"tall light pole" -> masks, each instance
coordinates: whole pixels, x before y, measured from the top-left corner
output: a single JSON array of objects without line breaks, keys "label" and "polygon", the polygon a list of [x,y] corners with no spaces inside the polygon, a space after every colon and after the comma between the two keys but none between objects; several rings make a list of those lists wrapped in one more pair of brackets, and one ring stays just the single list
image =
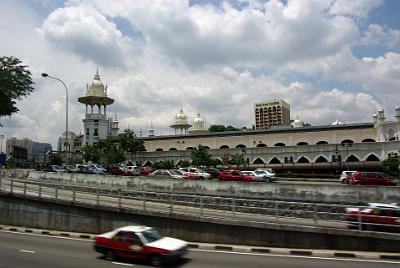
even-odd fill
[{"label": "tall light pole", "polygon": [[62,83],[65,88],[66,94],[66,132],[66,142],[67,150],[66,148],[67,156],[66,162],[68,163],[69,156],[70,152],[70,149],[68,137],[68,90],[66,84],[60,79],[56,77],[48,75],[47,73],[42,73],[42,77],[47,78],[47,77],[50,78],[57,80]]},{"label": "tall light pole", "polygon": [[2,143],[3,145],[3,140],[5,137],[2,133],[0,136],[0,153],[3,153],[3,148]]}]

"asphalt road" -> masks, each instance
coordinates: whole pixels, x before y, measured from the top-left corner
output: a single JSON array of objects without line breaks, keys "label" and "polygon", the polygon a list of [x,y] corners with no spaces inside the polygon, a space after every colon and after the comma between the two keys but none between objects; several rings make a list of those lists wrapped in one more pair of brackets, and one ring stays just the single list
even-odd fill
[{"label": "asphalt road", "polygon": [[[0,231],[0,268],[35,268],[58,267],[63,268],[76,267],[95,268],[110,267],[149,267],[147,264],[124,260],[117,260],[114,262],[103,260],[99,254],[93,251],[92,246],[92,242],[88,240],[83,240],[64,238]],[[203,267],[212,268],[216,267],[249,268],[253,267],[306,268],[337,268],[341,267],[364,268],[380,267],[379,268],[399,267],[400,261],[389,261],[357,259],[324,258],[281,255],[240,253],[228,252],[223,252],[192,250],[181,262],[171,267]]]}]

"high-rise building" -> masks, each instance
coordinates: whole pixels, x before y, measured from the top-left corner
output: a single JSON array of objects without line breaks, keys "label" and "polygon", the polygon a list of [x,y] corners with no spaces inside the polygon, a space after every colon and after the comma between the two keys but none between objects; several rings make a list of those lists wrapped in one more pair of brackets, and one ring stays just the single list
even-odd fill
[{"label": "high-rise building", "polygon": [[254,104],[255,122],[255,129],[268,129],[276,127],[285,126],[290,126],[290,107],[288,103],[281,99],[272,99],[264,102],[256,103]]},{"label": "high-rise building", "polygon": [[115,101],[107,96],[107,86],[104,86],[100,78],[99,74],[98,69],[91,84],[86,86],[86,93],[84,97],[78,98],[78,101],[86,105],[86,109],[85,118],[83,119],[84,127],[84,144],[88,144],[91,145],[102,139],[105,139],[109,134],[109,121],[107,117],[106,108],[107,106],[112,104]]},{"label": "high-rise building", "polygon": [[47,143],[41,143],[33,141],[27,138],[19,139],[12,137],[6,140],[6,154],[8,159],[14,159],[21,158],[21,152],[25,151],[26,155],[22,158],[27,161],[38,162],[43,164],[45,152],[46,153],[52,150],[51,144]]}]

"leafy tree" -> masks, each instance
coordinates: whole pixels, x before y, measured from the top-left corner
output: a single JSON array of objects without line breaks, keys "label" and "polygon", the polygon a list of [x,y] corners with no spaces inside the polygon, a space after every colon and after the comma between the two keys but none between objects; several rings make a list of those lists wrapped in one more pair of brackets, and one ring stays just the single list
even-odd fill
[{"label": "leafy tree", "polygon": [[81,147],[82,155],[82,156],[85,162],[87,162],[91,161],[96,163],[100,161],[100,155],[97,150],[97,147],[94,145],[85,145]]},{"label": "leafy tree", "polygon": [[22,61],[17,58],[12,56],[11,57],[3,56],[0,59],[0,117],[6,116],[10,116],[14,113],[18,112],[19,110],[16,106],[16,100],[20,100],[30,94],[34,89],[32,86],[33,82],[31,76],[31,72],[27,68],[27,66],[21,65]]},{"label": "leafy tree", "polygon": [[196,166],[207,166],[211,164],[212,163],[212,159],[211,155],[206,147],[200,144],[191,151],[191,154],[192,164]]},{"label": "leafy tree", "polygon": [[168,160],[164,161],[158,161],[154,163],[153,162],[152,168],[157,169],[170,169],[174,168],[174,162],[171,160]]},{"label": "leafy tree", "polygon": [[230,126],[218,125],[211,125],[208,130],[210,132],[216,132],[233,131],[238,131],[239,129],[229,125]]},{"label": "leafy tree", "polygon": [[400,161],[400,157],[398,156],[391,156],[391,155],[386,159],[384,160],[382,164],[383,164],[384,170],[389,173],[389,174],[398,176],[399,175]]},{"label": "leafy tree", "polygon": [[240,165],[244,165],[245,164],[245,160],[243,156],[243,154],[236,153],[238,154],[233,154],[231,157],[230,162],[231,164],[236,165],[236,166],[238,169]]},{"label": "leafy tree", "polygon": [[53,153],[49,153],[48,158],[49,164],[52,165],[61,165],[62,163],[62,158],[60,154],[61,153],[55,153],[51,152]]},{"label": "leafy tree", "polygon": [[119,145],[121,149],[131,154],[131,159],[133,159],[133,154],[137,155],[135,154],[138,152],[145,151],[144,141],[138,139],[133,131],[129,129],[126,129],[123,133],[119,135]]},{"label": "leafy tree", "polygon": [[181,167],[189,167],[191,165],[190,161],[186,160],[182,160],[177,164]]}]

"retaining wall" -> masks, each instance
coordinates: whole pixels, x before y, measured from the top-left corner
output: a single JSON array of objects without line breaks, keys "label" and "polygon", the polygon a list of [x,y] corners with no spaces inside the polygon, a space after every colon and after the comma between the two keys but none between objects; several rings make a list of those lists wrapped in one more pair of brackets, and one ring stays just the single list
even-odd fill
[{"label": "retaining wall", "polygon": [[36,180],[78,184],[83,185],[103,187],[114,187],[126,189],[194,194],[244,198],[256,198],[311,202],[326,202],[343,203],[366,202],[400,203],[400,187],[366,186],[353,186],[351,185],[311,183],[304,184],[294,183],[293,184],[273,183],[223,182],[212,180],[205,181],[201,180],[176,180],[167,178],[137,177],[130,177],[107,175],[89,175],[81,174],[41,172],[32,170],[6,170],[5,176],[15,178],[24,178]]},{"label": "retaining wall", "polygon": [[400,245],[400,234],[369,232],[358,232],[350,230],[281,225],[269,223],[264,224],[239,221],[232,221],[216,219],[207,219],[188,216],[184,217],[171,214],[155,214],[133,210],[122,209],[91,205],[81,205],[59,200],[48,202],[35,197],[25,198],[21,195],[0,193],[0,224],[55,230],[98,234],[115,228],[127,225],[143,225],[152,226],[160,230],[161,234],[176,237],[193,242],[200,242],[272,247],[306,248],[368,251],[398,252]]}]

